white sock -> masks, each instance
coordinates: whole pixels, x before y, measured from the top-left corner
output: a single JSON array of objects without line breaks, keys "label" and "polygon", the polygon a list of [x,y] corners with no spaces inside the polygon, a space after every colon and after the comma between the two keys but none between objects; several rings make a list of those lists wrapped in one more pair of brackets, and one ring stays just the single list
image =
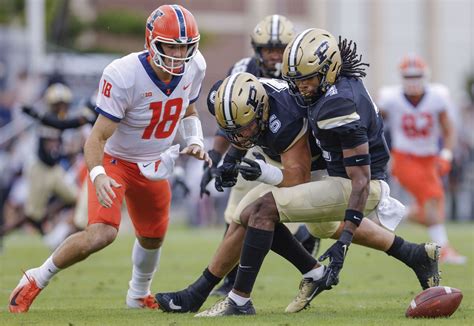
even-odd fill
[{"label": "white sock", "polygon": [[238,306],[242,306],[246,304],[249,300],[250,302],[250,298],[246,298],[234,293],[233,291],[230,291],[228,295],[230,299],[232,299]]},{"label": "white sock", "polygon": [[129,283],[128,296],[134,299],[145,297],[150,294],[150,288],[153,276],[158,266],[161,249],[144,249],[136,239],[135,242],[132,253],[133,270],[132,271],[132,278]]},{"label": "white sock", "polygon": [[34,278],[36,282],[38,287],[43,288],[48,285],[49,282],[55,274],[59,272],[60,270],[53,262],[53,258],[52,260],[53,255],[51,255],[41,266],[30,271],[30,273]]},{"label": "white sock", "polygon": [[438,224],[428,227],[428,232],[432,240],[432,241],[436,243],[442,247],[446,246],[448,242],[448,239],[446,229],[444,224]]},{"label": "white sock", "polygon": [[303,275],[303,278],[310,278],[313,280],[317,280],[321,278],[323,276],[324,272],[324,267],[322,264],[321,266],[311,270]]}]

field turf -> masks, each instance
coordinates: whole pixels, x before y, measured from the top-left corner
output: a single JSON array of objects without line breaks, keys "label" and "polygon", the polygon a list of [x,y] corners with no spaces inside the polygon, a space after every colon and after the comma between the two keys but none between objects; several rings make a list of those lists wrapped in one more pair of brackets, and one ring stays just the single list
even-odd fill
[{"label": "field turf", "polygon": [[[194,318],[192,314],[168,314],[158,311],[130,310],[125,307],[125,297],[131,270],[131,249],[134,241],[132,235],[123,234],[109,247],[79,264],[58,274],[37,299],[27,314],[13,315],[8,312],[8,296],[21,277],[21,271],[40,265],[49,253],[39,237],[17,233],[7,238],[0,256],[0,325],[244,325],[455,325],[474,325],[474,224],[450,224],[448,228],[451,241],[469,260],[466,266],[441,265],[442,284],[462,289],[464,298],[459,309],[451,318],[432,320],[408,320],[403,315],[412,298],[421,290],[414,274],[409,268],[382,253],[355,246],[351,246],[341,277],[341,283],[331,291],[324,292],[314,300],[310,308],[297,314],[285,314],[284,309],[297,293],[300,275],[293,267],[274,254],[268,255],[256,284],[253,295],[253,301],[257,311],[257,316],[202,319]],[[161,265],[152,285],[152,291],[168,291],[181,289],[197,278],[205,267],[222,237],[222,229],[190,229],[179,226],[171,226],[162,253]],[[398,233],[407,239],[419,242],[427,241],[426,229],[412,225],[402,225]],[[207,308],[218,299],[211,297],[202,308]],[[322,250],[328,247],[332,241],[323,241]]]}]

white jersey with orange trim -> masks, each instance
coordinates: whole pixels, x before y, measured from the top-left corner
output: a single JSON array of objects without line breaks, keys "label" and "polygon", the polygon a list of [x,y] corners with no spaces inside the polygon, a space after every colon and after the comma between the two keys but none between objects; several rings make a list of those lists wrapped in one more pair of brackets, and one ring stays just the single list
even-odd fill
[{"label": "white jersey with orange trim", "polygon": [[162,82],[155,74],[147,58],[149,53],[144,51],[130,54],[114,61],[105,68],[99,85],[100,91],[98,95],[96,111],[119,124],[115,132],[107,141],[105,147],[105,152],[112,156],[131,162],[155,161],[159,159],[159,155],[171,146],[176,135],[178,124],[185,114],[187,107],[198,99],[202,81],[205,75],[206,63],[200,51],[186,64],[184,76],[173,76],[171,82],[167,83]]},{"label": "white jersey with orange trim", "polygon": [[449,104],[449,92],[446,87],[439,85],[428,84],[425,89],[425,93],[419,104],[415,106],[408,101],[404,94],[401,86],[388,87],[382,88],[379,95],[378,104],[379,108],[385,112],[388,117],[386,123],[391,131],[393,149],[402,152],[418,156],[424,156],[437,155],[439,151],[439,142],[441,135],[441,130],[439,118],[439,114],[447,109]]}]

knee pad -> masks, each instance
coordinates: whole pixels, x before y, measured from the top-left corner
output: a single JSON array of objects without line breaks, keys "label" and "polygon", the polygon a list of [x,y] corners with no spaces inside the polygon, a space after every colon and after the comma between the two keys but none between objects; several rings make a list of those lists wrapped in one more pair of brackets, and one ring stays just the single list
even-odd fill
[{"label": "knee pad", "polygon": [[311,235],[318,238],[323,239],[331,238],[332,235],[337,231],[339,227],[341,222],[337,221],[332,222],[310,223],[306,223],[306,226],[308,230]]}]

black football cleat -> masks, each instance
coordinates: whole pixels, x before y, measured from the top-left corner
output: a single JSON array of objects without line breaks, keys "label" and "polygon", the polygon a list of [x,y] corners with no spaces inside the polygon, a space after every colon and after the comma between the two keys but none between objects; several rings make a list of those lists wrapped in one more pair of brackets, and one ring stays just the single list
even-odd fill
[{"label": "black football cleat", "polygon": [[440,274],[438,268],[438,264],[440,252],[440,246],[434,243],[425,243],[417,245],[414,254],[414,263],[411,265],[419,281],[422,288],[425,289],[439,285],[440,281]]},{"label": "black football cleat", "polygon": [[159,305],[159,309],[165,312],[180,313],[197,312],[201,306],[202,306],[206,299],[188,288],[187,289],[175,292],[163,293],[158,293],[154,296]]}]

